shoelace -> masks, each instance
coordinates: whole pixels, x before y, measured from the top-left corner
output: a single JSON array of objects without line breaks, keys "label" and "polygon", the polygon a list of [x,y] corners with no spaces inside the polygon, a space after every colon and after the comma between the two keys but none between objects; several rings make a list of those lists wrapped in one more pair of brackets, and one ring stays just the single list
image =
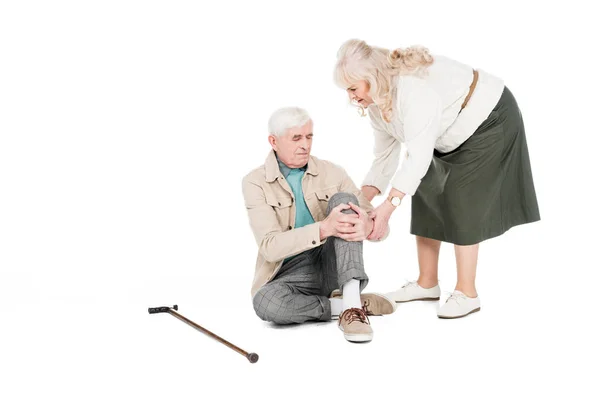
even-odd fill
[{"label": "shoelace", "polygon": [[372,315],[371,311],[369,309],[370,303],[370,299],[368,299],[364,301],[362,308],[366,315]]},{"label": "shoelace", "polygon": [[452,292],[448,292],[445,294],[449,294],[449,296],[446,301],[447,302],[451,300],[453,300],[458,303],[459,303],[459,300],[466,300],[467,298],[467,296],[462,293]]},{"label": "shoelace", "polygon": [[348,322],[348,324],[357,321],[362,323],[371,324],[363,308],[349,308],[343,312],[340,318],[340,322],[343,320]]},{"label": "shoelace", "polygon": [[405,283],[406,284],[403,284],[401,288],[403,288],[411,286],[415,286],[417,284],[417,280],[411,281],[406,280]]},{"label": "shoelace", "polygon": [[[411,281],[405,280],[405,284],[403,284],[401,288],[403,288],[411,286],[416,286],[418,282],[418,280],[415,280]],[[438,284],[443,281],[439,280],[438,279]]]}]

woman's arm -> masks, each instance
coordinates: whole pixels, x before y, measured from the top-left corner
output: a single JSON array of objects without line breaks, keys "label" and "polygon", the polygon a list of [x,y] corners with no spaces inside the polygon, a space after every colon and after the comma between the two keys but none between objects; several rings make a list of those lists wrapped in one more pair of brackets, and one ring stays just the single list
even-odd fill
[{"label": "woman's arm", "polygon": [[369,111],[369,115],[374,134],[374,159],[370,169],[362,183],[362,191],[371,202],[375,196],[384,192],[387,188],[398,167],[400,160],[401,146],[401,142],[389,134],[382,125],[379,115],[374,115],[374,111]]},{"label": "woman's arm", "polygon": [[366,199],[370,202],[372,201],[375,196],[381,193],[379,189],[377,187],[373,186],[362,186],[361,190]]},{"label": "woman's arm", "polygon": [[[412,77],[407,77],[399,92],[403,93],[399,95],[397,112],[401,112],[403,123],[403,130],[407,154],[407,158],[403,161],[402,165],[392,180],[392,187],[388,196],[400,197],[402,199],[406,194],[414,195],[422,179],[431,164],[435,143],[439,134],[441,117],[441,102],[438,94],[423,81]],[[381,239],[388,228],[388,222],[396,207],[386,200],[371,213],[375,220],[375,226],[369,238],[376,240]]]},{"label": "woman's arm", "polygon": [[405,194],[414,195],[423,177],[426,173],[432,161],[435,143],[440,134],[441,114],[441,100],[438,94],[422,79],[407,77],[399,90],[398,107],[403,117],[403,128],[406,150],[406,158],[392,180],[392,186],[396,192],[390,191],[390,195],[401,197]]}]

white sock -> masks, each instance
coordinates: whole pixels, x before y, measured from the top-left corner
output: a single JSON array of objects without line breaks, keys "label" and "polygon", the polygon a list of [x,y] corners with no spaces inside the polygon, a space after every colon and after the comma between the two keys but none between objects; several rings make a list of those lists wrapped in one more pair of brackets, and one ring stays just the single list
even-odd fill
[{"label": "white sock", "polygon": [[331,298],[329,299],[331,306],[331,312],[332,318],[337,317],[340,315],[343,310],[342,305],[343,307],[342,300],[343,299],[338,298]]},{"label": "white sock", "polygon": [[350,281],[343,285],[342,290],[342,297],[343,295],[342,304],[342,309],[345,310],[351,308],[361,308],[362,306],[360,296],[360,281],[355,279],[351,279]]}]

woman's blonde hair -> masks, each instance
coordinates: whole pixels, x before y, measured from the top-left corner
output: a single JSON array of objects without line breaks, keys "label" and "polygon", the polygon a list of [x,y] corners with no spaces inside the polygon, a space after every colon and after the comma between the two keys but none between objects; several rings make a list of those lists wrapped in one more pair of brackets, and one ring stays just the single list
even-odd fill
[{"label": "woman's blonde hair", "polygon": [[[393,100],[396,89],[393,84],[393,79],[400,75],[421,75],[425,73],[427,67],[433,63],[433,57],[426,48],[419,46],[414,46],[404,49],[396,49],[391,51],[387,49],[368,45],[365,41],[352,39],[345,42],[338,51],[334,77],[336,84],[345,90],[360,80],[364,80],[368,82],[370,89],[370,95],[381,112],[383,119],[387,122],[391,121],[393,114]],[[365,110],[361,108],[363,117]]]}]

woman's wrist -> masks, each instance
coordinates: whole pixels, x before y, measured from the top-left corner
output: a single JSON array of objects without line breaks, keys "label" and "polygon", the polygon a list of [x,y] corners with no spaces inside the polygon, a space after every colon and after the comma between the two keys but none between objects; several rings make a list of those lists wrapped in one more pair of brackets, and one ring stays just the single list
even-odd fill
[{"label": "woman's wrist", "polygon": [[363,194],[367,199],[367,200],[372,201],[374,197],[378,195],[380,193],[379,189],[373,186],[368,185],[361,187],[361,190]]},{"label": "woman's wrist", "polygon": [[392,206],[393,208],[394,209],[400,206],[401,202],[405,195],[405,193],[399,191],[393,188],[392,188],[389,193],[388,197],[387,197],[385,202]]},{"label": "woman's wrist", "polygon": [[398,197],[401,199],[403,199],[405,197],[405,193],[398,190],[392,187],[389,193],[388,198],[391,197]]},{"label": "woman's wrist", "polygon": [[389,201],[389,197],[382,205],[384,207],[384,211],[387,215],[391,215],[393,212],[397,207],[398,206],[394,206],[390,200]]}]

